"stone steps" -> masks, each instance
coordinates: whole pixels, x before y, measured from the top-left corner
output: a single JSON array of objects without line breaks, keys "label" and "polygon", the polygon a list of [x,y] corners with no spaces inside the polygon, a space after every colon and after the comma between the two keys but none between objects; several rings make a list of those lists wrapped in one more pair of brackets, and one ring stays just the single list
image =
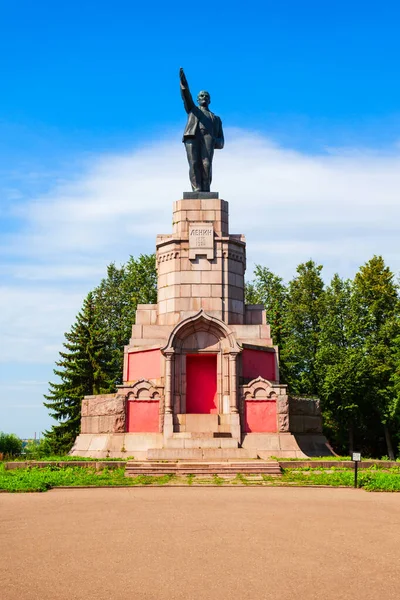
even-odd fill
[{"label": "stone steps", "polygon": [[167,438],[164,442],[164,448],[185,449],[234,449],[239,447],[238,441],[229,436],[208,435],[196,434],[186,434],[178,436],[180,434],[174,434],[171,438]]},{"label": "stone steps", "polygon": [[129,461],[126,466],[125,472],[125,476],[130,477],[140,475],[162,475],[166,474],[185,475],[201,475],[205,476],[222,475],[234,475],[238,474],[251,475],[281,475],[282,471],[277,461],[265,461],[259,460],[253,461],[252,460],[239,462],[233,461],[205,462],[195,461],[191,462],[177,461],[154,462],[150,461],[138,462],[140,461]]},{"label": "stone steps", "polygon": [[[215,441],[221,444],[216,447],[205,447],[201,448],[197,447],[176,447],[152,448],[146,451],[146,460],[167,460],[171,461],[182,460],[197,460],[199,461],[210,460],[210,461],[243,459],[252,458],[252,456],[247,450],[238,447],[238,442],[235,440],[216,439]],[[225,447],[224,443],[234,441],[235,447]]]}]

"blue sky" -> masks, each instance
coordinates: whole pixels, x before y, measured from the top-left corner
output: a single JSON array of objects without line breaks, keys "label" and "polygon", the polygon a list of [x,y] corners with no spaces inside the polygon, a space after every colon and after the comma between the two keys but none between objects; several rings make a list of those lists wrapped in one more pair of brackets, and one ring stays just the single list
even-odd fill
[{"label": "blue sky", "polygon": [[223,118],[227,147],[215,156],[215,189],[230,202],[231,231],[245,233],[248,241],[248,277],[255,262],[268,265],[288,280],[299,262],[311,257],[323,264],[326,280],[336,271],[348,277],[374,253],[382,253],[396,274],[400,269],[400,252],[398,243],[400,164],[399,4],[395,2],[287,2],[137,3],[132,1],[55,3],[23,1],[1,4],[0,41],[0,363],[0,430],[13,431],[26,437],[52,424],[41,402],[63,339],[87,292],[98,282],[110,261],[124,262],[130,254],[153,251],[156,234],[170,231],[172,202],[188,187],[186,160],[180,140],[185,118],[178,90],[178,68],[183,65],[193,92],[206,88],[212,93],[212,109]]}]

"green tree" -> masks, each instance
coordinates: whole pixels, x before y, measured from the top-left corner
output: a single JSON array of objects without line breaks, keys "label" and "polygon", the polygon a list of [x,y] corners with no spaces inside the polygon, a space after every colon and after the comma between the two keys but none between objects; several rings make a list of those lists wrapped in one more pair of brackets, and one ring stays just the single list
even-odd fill
[{"label": "green tree", "polygon": [[108,350],[105,344],[105,332],[98,317],[94,300],[94,295],[91,291],[85,299],[82,309],[79,313],[70,331],[65,334],[64,351],[60,351],[60,358],[56,363],[54,373],[60,380],[55,383],[49,382],[49,393],[45,397],[47,401],[43,404],[49,409],[50,415],[59,422],[44,434],[51,446],[54,453],[61,454],[69,451],[80,427],[81,401],[85,395],[111,392],[114,388]]},{"label": "green tree", "polygon": [[321,318],[323,313],[324,285],[321,275],[322,267],[310,260],[297,266],[297,276],[290,281],[285,298],[285,314],[282,327],[282,336],[283,340],[280,357],[285,366],[286,380],[292,393],[309,396],[317,396],[319,391],[319,383],[316,365],[316,357],[318,348],[321,325]]},{"label": "green tree", "polygon": [[256,278],[251,285],[252,297],[254,303],[264,304],[266,312],[267,321],[271,327],[271,334],[275,343],[281,348],[284,344],[285,338],[284,333],[286,308],[288,295],[288,291],[281,278],[273,273],[266,267],[256,265],[254,273]]},{"label": "green tree", "polygon": [[12,433],[8,433],[0,432],[0,454],[6,457],[12,457],[20,455],[22,451],[22,440],[16,435]]},{"label": "green tree", "polygon": [[367,387],[369,374],[367,361],[362,348],[354,343],[354,325],[352,321],[352,282],[348,280],[343,280],[336,274],[324,292],[323,308],[320,324],[319,342],[316,357],[316,368],[318,373],[319,387],[323,413],[328,436],[337,449],[341,452],[347,451],[351,453],[354,448],[354,436],[355,422],[360,419],[363,400]]},{"label": "green tree", "polygon": [[[398,454],[400,454],[400,333],[394,336],[392,344],[393,371],[391,377],[391,383],[393,386],[393,393],[389,407],[389,421],[392,425],[393,429],[393,433],[397,443]],[[396,331],[398,332],[400,328],[399,315],[397,315],[396,321]]]},{"label": "green tree", "polygon": [[381,256],[375,256],[360,268],[354,279],[353,307],[354,319],[354,337],[362,348],[368,362],[369,376],[368,389],[366,398],[369,404],[369,412],[377,417],[382,425],[388,454],[390,458],[394,458],[394,452],[391,439],[391,427],[395,426],[396,415],[398,410],[397,396],[394,384],[394,375],[396,368],[396,356],[395,341],[399,334],[399,306],[398,287],[394,280],[394,275]]},{"label": "green tree", "polygon": [[119,269],[112,263],[107,268],[107,275],[95,289],[94,294],[98,316],[102,326],[105,336],[104,342],[108,352],[112,376],[115,385],[122,383],[122,375],[124,346],[128,343],[131,336],[132,325],[135,321],[136,311],[138,304],[152,304],[157,302],[157,277],[155,255],[140,255],[138,259],[131,257],[126,264]]}]

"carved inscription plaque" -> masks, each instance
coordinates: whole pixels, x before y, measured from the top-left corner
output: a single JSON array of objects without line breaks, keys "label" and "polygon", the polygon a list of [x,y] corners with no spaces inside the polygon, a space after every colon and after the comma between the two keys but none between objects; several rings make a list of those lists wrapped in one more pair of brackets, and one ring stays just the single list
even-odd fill
[{"label": "carved inscription plaque", "polygon": [[208,259],[214,259],[214,229],[212,223],[191,223],[189,226],[189,259],[194,259],[198,255],[206,255]]}]

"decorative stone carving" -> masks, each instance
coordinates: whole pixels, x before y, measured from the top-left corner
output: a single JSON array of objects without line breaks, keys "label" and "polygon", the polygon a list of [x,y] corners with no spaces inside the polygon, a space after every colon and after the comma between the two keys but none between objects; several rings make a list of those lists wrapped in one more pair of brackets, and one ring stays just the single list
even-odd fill
[{"label": "decorative stone carving", "polygon": [[160,401],[161,397],[160,393],[160,389],[155,387],[151,382],[145,379],[137,381],[131,388],[124,390],[127,392],[126,399],[132,401]]},{"label": "decorative stone carving", "polygon": [[277,399],[277,394],[280,391],[275,389],[276,387],[271,382],[261,377],[257,377],[259,378],[253,380],[246,385],[241,386],[242,392],[242,396],[244,400],[256,400]]},{"label": "decorative stone carving", "polygon": [[212,223],[203,222],[201,223],[189,223],[189,259],[195,259],[197,255],[206,255],[207,259],[212,260],[214,259],[214,229]]}]

